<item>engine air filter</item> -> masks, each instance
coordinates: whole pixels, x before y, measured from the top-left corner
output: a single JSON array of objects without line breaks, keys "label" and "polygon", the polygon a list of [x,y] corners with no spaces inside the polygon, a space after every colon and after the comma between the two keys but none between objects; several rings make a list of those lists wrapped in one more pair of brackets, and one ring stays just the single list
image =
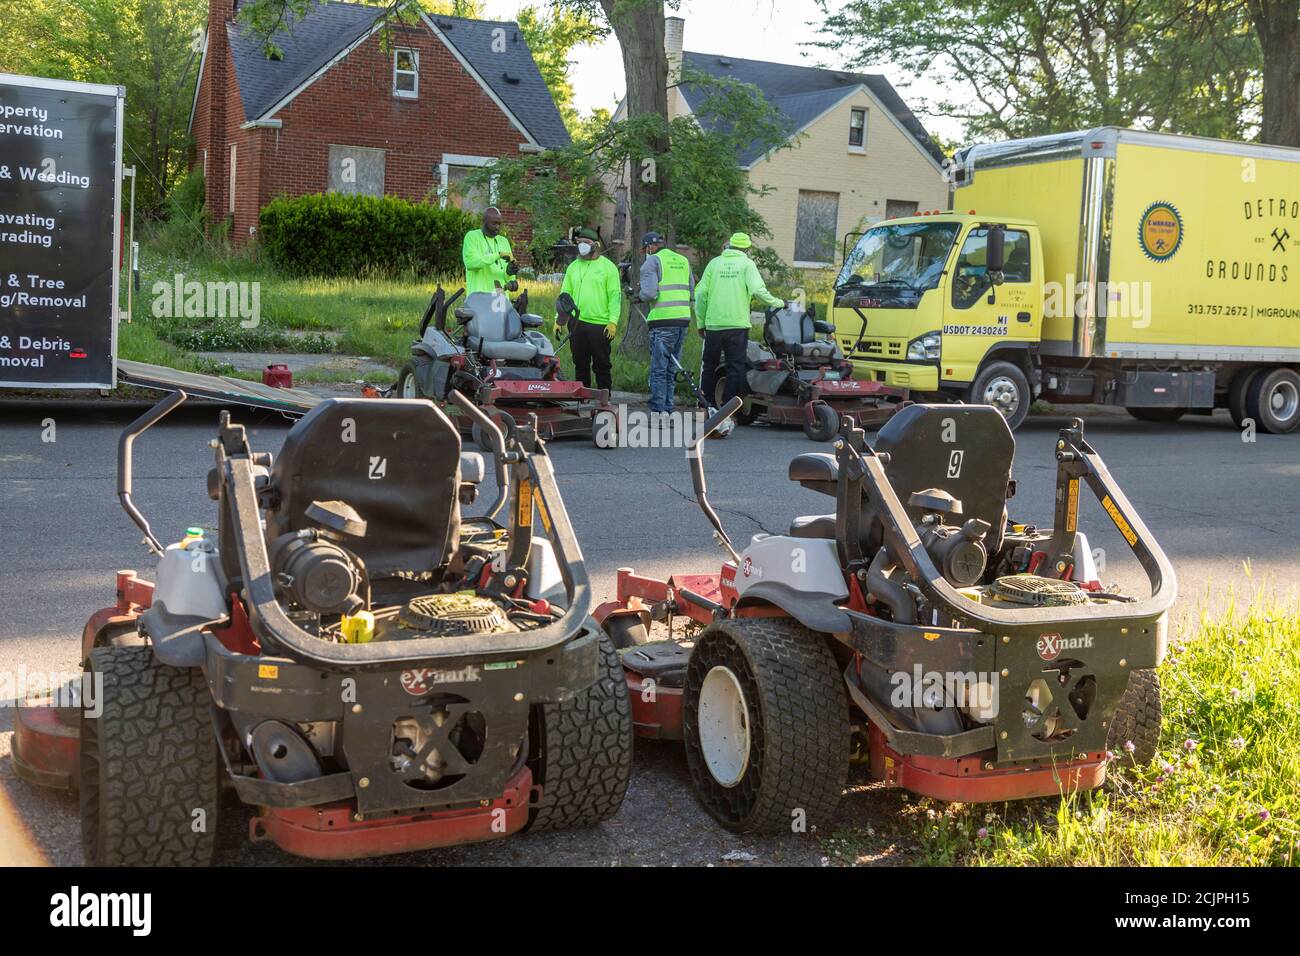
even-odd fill
[{"label": "engine air filter", "polygon": [[993,582],[992,589],[996,596],[1008,602],[1035,607],[1054,607],[1080,605],[1088,603],[1088,593],[1073,582],[1029,574],[1018,574],[1000,577]]}]

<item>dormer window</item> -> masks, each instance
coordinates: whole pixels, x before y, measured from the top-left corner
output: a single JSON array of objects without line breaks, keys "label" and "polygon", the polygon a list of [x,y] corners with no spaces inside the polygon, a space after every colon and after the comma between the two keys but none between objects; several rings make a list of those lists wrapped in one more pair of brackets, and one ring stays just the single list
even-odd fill
[{"label": "dormer window", "polygon": [[394,53],[393,84],[393,95],[400,98],[417,98],[419,81],[419,56],[418,51],[411,49],[396,49]]}]

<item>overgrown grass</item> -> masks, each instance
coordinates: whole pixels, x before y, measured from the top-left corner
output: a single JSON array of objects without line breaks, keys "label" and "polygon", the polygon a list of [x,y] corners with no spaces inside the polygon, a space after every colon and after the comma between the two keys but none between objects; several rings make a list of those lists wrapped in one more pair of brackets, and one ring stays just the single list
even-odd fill
[{"label": "overgrown grass", "polygon": [[[1202,618],[1195,638],[1174,644],[1162,669],[1164,712],[1160,752],[1151,768],[1112,772],[1106,789],[1052,799],[983,806],[944,804],[924,799],[904,803],[904,824],[921,848],[919,862],[934,865],[1095,865],[1185,866],[1296,865],[1300,860],[1300,644],[1300,607],[1282,609],[1260,602],[1235,615],[1231,609],[1215,619]],[[868,839],[865,833],[845,830],[827,840],[828,850],[838,859],[851,862]]]},{"label": "overgrown grass", "polygon": [[[277,273],[254,246],[237,253],[218,242],[197,250],[162,230],[144,239],[141,252],[141,284],[133,309],[132,335],[123,335],[121,354],[126,358],[187,368],[197,363],[189,353],[208,351],[267,351],[335,353],[368,357],[397,371],[409,357],[409,349],[428,301],[439,281],[450,292],[461,286],[463,276],[346,279],[326,278],[292,278]],[[155,317],[153,311],[155,282],[173,283],[176,275],[183,275],[186,281],[259,282],[260,321],[256,328],[244,329],[236,318],[193,318]],[[649,354],[622,352],[619,339],[615,342],[613,377],[616,390],[648,392]],[[529,292],[529,309],[547,318],[544,330],[558,346],[562,338],[553,329],[554,305],[559,289],[555,284],[523,279],[519,284]],[[694,375],[699,371],[702,341],[693,331],[687,336],[682,363]],[[804,284],[811,301],[825,298],[827,277],[812,272]],[[573,376],[571,349],[565,346],[560,355],[566,376]],[[684,385],[677,390],[684,401],[689,394]],[[794,290],[780,290],[779,294],[795,294]]]}]

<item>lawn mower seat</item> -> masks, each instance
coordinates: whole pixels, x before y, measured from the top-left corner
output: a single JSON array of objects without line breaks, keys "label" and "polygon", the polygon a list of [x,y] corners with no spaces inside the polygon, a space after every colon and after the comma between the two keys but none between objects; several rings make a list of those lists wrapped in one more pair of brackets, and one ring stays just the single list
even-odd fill
[{"label": "lawn mower seat", "polygon": [[362,559],[372,579],[394,571],[429,572],[445,566],[459,545],[460,515],[458,493],[462,479],[461,440],[456,426],[431,402],[424,399],[329,399],[316,406],[289,431],[270,473],[271,506],[266,510],[266,537],[269,542],[284,533],[318,527],[305,513],[314,501],[342,501],[351,506],[367,524],[363,537],[345,536],[343,545]]},{"label": "lawn mower seat", "polygon": [[835,348],[833,343],[817,339],[813,315],[807,312],[798,312],[786,307],[775,312],[765,322],[765,336],[775,354],[801,359],[828,359],[834,356]]},{"label": "lawn mower seat", "polygon": [[[895,492],[914,522],[922,518],[923,509],[907,504],[912,493],[932,488],[941,488],[963,504],[960,522],[974,517],[990,523],[986,544],[990,553],[996,553],[1004,536],[1015,444],[1005,419],[996,409],[986,405],[915,405],[904,407],[881,428],[872,447],[877,453],[890,455],[885,471]],[[835,456],[827,453],[806,453],[790,461],[789,477],[804,487],[835,496],[839,470]],[[800,537],[834,537],[834,514],[796,517],[789,534]],[[880,546],[884,531],[873,502],[866,500],[863,509],[863,549],[869,554]]]},{"label": "lawn mower seat", "polygon": [[511,362],[532,362],[539,354],[539,347],[525,335],[525,323],[507,296],[502,293],[478,292],[468,296],[462,311],[473,316],[465,322],[468,347],[485,358]]}]

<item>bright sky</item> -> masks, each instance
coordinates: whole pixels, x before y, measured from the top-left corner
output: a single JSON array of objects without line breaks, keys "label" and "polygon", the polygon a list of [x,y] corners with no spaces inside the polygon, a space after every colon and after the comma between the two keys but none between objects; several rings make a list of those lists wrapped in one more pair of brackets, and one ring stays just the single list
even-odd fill
[{"label": "bright sky", "polygon": [[[842,60],[829,51],[802,46],[819,38],[820,10],[814,0],[683,0],[675,14],[685,19],[685,50],[809,66],[844,67]],[[581,113],[601,105],[613,109],[624,93],[622,62],[617,42],[611,35],[601,46],[575,50],[572,74],[576,104]],[[920,101],[937,96],[941,88],[932,82],[919,81],[904,89],[902,73],[888,64],[876,64],[861,71],[885,74],[931,132],[948,139],[961,140],[960,124],[945,118],[923,115]],[[537,4],[538,0],[486,0],[486,16],[511,20],[522,5]]]}]

